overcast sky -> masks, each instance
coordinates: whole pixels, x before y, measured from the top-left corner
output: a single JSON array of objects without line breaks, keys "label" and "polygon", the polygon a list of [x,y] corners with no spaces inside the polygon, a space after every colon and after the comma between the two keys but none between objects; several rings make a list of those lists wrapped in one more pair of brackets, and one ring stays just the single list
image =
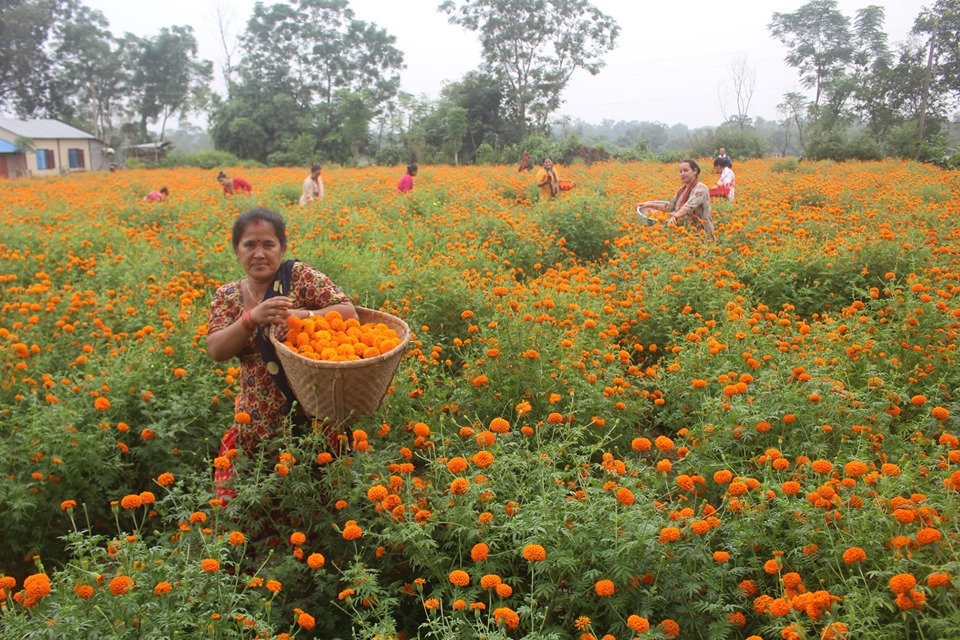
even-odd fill
[{"label": "overcast sky", "polygon": [[[682,123],[692,127],[719,124],[725,119],[719,96],[721,83],[730,78],[732,64],[743,57],[756,75],[755,90],[748,114],[769,119],[777,118],[776,107],[785,92],[801,91],[796,70],[782,62],[787,50],[770,36],[767,26],[774,12],[793,12],[807,0],[742,0],[738,2],[687,0],[676,5],[660,0],[592,0],[595,6],[618,21],[621,31],[617,47],[605,57],[607,64],[596,77],[578,70],[563,95],[565,102],[559,113],[597,124],[605,119],[661,122],[668,125]],[[401,74],[403,91],[435,98],[445,82],[457,80],[480,65],[480,48],[475,35],[447,22],[447,16],[436,10],[441,0],[350,0],[356,18],[375,23],[396,37],[396,46],[404,53],[406,67]],[[103,11],[115,36],[130,32],[140,36],[154,36],[161,27],[188,24],[194,28],[202,58],[210,59],[218,69],[226,56],[218,33],[217,7],[228,18],[234,38],[243,31],[255,0],[165,0],[161,2],[132,2],[128,0],[83,0],[86,5]],[[892,44],[906,39],[917,15],[928,0],[838,0],[838,8],[852,20],[857,10],[874,3],[886,9],[885,29]],[[728,100],[727,116],[735,113],[732,101]]]}]

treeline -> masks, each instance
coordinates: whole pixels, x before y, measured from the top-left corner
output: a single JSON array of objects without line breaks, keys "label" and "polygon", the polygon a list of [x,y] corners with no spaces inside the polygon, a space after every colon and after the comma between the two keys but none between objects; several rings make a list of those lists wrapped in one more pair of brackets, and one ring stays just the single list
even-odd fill
[{"label": "treeline", "polygon": [[[596,125],[557,117],[562,94],[575,69],[599,73],[619,36],[620,26],[585,0],[446,0],[438,8],[452,23],[479,37],[482,50],[478,68],[445,85],[437,97],[415,96],[398,90],[405,58],[386,29],[356,18],[347,0],[285,0],[271,4],[257,3],[237,41],[236,61],[228,54],[222,68],[226,93],[212,93],[213,63],[198,59],[196,41],[189,26],[164,27],[156,37],[113,36],[103,15],[75,0],[9,0],[0,4],[0,104],[25,117],[55,117],[88,131],[115,147],[165,138],[167,119],[198,113],[206,116],[209,137],[217,150],[267,165],[307,165],[317,160],[342,164],[469,163],[513,163],[524,149],[539,159],[548,154],[564,162],[710,155],[723,146],[738,158],[796,154],[816,159],[904,157],[956,166],[960,124],[949,116],[960,98],[960,9],[956,0],[938,0],[917,15],[909,39],[892,44],[884,29],[884,8],[870,5],[847,17],[833,0],[812,0],[792,13],[773,13],[769,33],[788,47],[787,59],[808,92],[783,95],[775,121],[751,115],[752,71],[742,63],[725,81],[734,106],[719,126],[696,129],[653,122],[605,122]],[[556,20],[540,19],[548,7]]]}]

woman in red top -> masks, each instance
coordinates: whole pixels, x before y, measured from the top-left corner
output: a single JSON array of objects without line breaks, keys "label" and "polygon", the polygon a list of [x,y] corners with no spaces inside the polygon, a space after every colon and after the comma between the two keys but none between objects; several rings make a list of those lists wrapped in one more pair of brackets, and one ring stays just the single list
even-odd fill
[{"label": "woman in red top", "polygon": [[244,192],[249,195],[252,195],[252,187],[249,182],[241,178],[230,178],[221,170],[216,178],[223,188],[224,194],[229,195],[238,192]]}]

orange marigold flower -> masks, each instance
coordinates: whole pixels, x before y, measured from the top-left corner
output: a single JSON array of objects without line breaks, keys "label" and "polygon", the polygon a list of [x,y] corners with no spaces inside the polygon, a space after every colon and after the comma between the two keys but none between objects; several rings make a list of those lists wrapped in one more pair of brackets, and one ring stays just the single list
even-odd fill
[{"label": "orange marigold flower", "polygon": [[478,452],[470,459],[473,464],[480,468],[488,468],[494,461],[494,456],[489,451],[483,450]]},{"label": "orange marigold flower", "polygon": [[633,505],[635,501],[635,497],[633,493],[627,488],[621,487],[616,492],[616,497],[619,502],[625,506],[629,506]]},{"label": "orange marigold flower", "polygon": [[935,419],[939,421],[946,421],[949,417],[949,410],[941,406],[936,406],[931,411],[931,416]]},{"label": "orange marigold flower", "polygon": [[557,412],[550,412],[547,418],[547,422],[551,424],[562,424],[565,420],[562,414]]},{"label": "orange marigold flower", "polygon": [[308,631],[314,628],[315,624],[315,618],[309,614],[305,612],[301,612],[298,616],[297,621],[297,625]]},{"label": "orange marigold flower", "polygon": [[842,556],[845,563],[850,565],[865,561],[867,556],[863,549],[857,546],[848,548],[844,551]]},{"label": "orange marigold flower", "polygon": [[474,562],[480,562],[487,559],[489,552],[489,548],[486,543],[480,542],[473,546],[470,553],[471,557]]},{"label": "orange marigold flower", "polygon": [[939,588],[941,587],[946,588],[951,585],[952,576],[946,572],[936,572],[930,574],[927,578],[927,585],[932,588]]},{"label": "orange marigold flower", "polygon": [[289,539],[290,544],[296,546],[300,546],[306,543],[306,537],[304,533],[297,531],[290,534]]},{"label": "orange marigold flower", "polygon": [[919,545],[926,545],[938,542],[942,539],[942,534],[938,529],[930,527],[923,528],[917,533],[916,540]]},{"label": "orange marigold flower", "polygon": [[519,615],[511,609],[506,607],[498,607],[493,612],[493,616],[497,624],[504,623],[508,629],[516,629],[519,625]]},{"label": "orange marigold flower", "polygon": [[307,559],[307,564],[310,568],[315,570],[323,567],[325,563],[325,558],[322,554],[318,553],[312,553]]},{"label": "orange marigold flower", "polygon": [[66,500],[61,502],[60,508],[63,510],[68,511],[75,508],[77,504],[75,500]]},{"label": "orange marigold flower", "polygon": [[140,496],[136,494],[128,494],[122,498],[120,503],[123,508],[129,510],[136,509],[143,505]]},{"label": "orange marigold flower", "polygon": [[861,461],[851,461],[844,466],[844,470],[847,475],[853,477],[859,477],[865,475],[868,469],[867,465]]},{"label": "orange marigold flower", "polygon": [[901,573],[890,578],[889,583],[889,588],[896,594],[903,594],[909,591],[915,587],[917,583],[916,579],[912,574],[906,573]]},{"label": "orange marigold flower", "polygon": [[615,592],[615,585],[610,579],[603,579],[596,582],[594,588],[597,595],[601,597],[611,597]]},{"label": "orange marigold flower", "polygon": [[801,486],[798,482],[794,481],[785,481],[781,486],[781,488],[785,494],[790,495],[795,495],[800,492]]},{"label": "orange marigold flower", "polygon": [[546,559],[546,552],[544,547],[538,544],[528,544],[523,549],[522,554],[525,559],[531,562],[539,562]]},{"label": "orange marigold flower", "polygon": [[463,473],[468,467],[468,463],[466,459],[459,456],[457,456],[452,458],[448,461],[447,466],[448,470],[455,474]]},{"label": "orange marigold flower", "polygon": [[94,403],[94,408],[99,411],[103,412],[107,411],[111,408],[111,404],[109,399],[101,396],[96,399]]},{"label": "orange marigold flower", "polygon": [[922,394],[918,394],[911,397],[910,401],[912,405],[917,406],[921,406],[927,402],[927,398]]},{"label": "orange marigold flower", "polygon": [[678,624],[671,619],[664,619],[658,626],[661,632],[665,636],[668,638],[675,638],[680,636],[680,628]]},{"label": "orange marigold flower", "polygon": [[276,580],[270,579],[272,580],[267,580],[265,586],[267,590],[273,593],[279,593],[282,589],[282,583]]},{"label": "orange marigold flower", "polygon": [[642,634],[647,632],[650,627],[649,621],[645,618],[635,614],[629,616],[627,620],[627,626],[637,633]]},{"label": "orange marigold flower", "polygon": [[160,474],[157,478],[157,483],[162,486],[168,486],[172,484],[175,480],[174,475],[168,472]]},{"label": "orange marigold flower", "polygon": [[51,590],[51,585],[49,577],[44,573],[32,574],[23,580],[23,587],[28,599],[36,601],[50,594]]},{"label": "orange marigold flower", "polygon": [[469,489],[470,484],[469,480],[462,478],[457,478],[451,482],[450,487],[450,493],[456,495],[464,495]]},{"label": "orange marigold flower", "polygon": [[660,532],[658,539],[661,544],[664,544],[676,541],[680,538],[681,533],[679,529],[675,527],[663,527]]},{"label": "orange marigold flower", "polygon": [[125,575],[118,575],[111,580],[109,584],[109,589],[112,594],[116,596],[123,595],[129,592],[133,585],[133,580],[129,577]]},{"label": "orange marigold flower", "polygon": [[730,553],[723,551],[715,551],[713,554],[713,558],[715,562],[722,563],[727,563],[730,559]]},{"label": "orange marigold flower", "polygon": [[351,520],[344,528],[342,532],[342,536],[345,540],[352,541],[360,538],[363,534],[363,529]]},{"label": "orange marigold flower", "polygon": [[489,427],[490,431],[497,433],[504,434],[509,432],[510,428],[510,424],[506,419],[499,417],[495,417],[490,423]]},{"label": "orange marigold flower", "polygon": [[78,584],[73,586],[73,590],[77,596],[83,599],[88,599],[94,595],[94,589],[92,586],[85,584]]},{"label": "orange marigold flower", "polygon": [[495,587],[495,591],[499,597],[504,598],[508,598],[512,595],[513,591],[512,587],[506,583],[502,582]]},{"label": "orange marigold flower", "polygon": [[718,484],[725,484],[729,483],[733,479],[733,475],[731,471],[727,470],[719,470],[714,473],[713,478],[714,482]]},{"label": "orange marigold flower", "polygon": [[217,572],[220,568],[220,564],[217,560],[210,558],[206,558],[201,561],[200,566],[203,571],[209,573]]},{"label": "orange marigold flower", "polygon": [[232,531],[228,536],[228,541],[231,545],[235,546],[239,546],[245,543],[245,536],[242,532],[238,531]]},{"label": "orange marigold flower", "polygon": [[822,475],[827,474],[831,472],[833,468],[833,464],[827,460],[819,459],[814,461],[811,466],[814,472]]},{"label": "orange marigold flower", "polygon": [[486,590],[495,589],[502,581],[499,575],[493,574],[487,574],[481,577],[480,583],[480,587]]},{"label": "orange marigold flower", "polygon": [[470,582],[470,577],[468,573],[462,570],[452,570],[448,577],[449,581],[455,586],[462,587],[468,586]]},{"label": "orange marigold flower", "polygon": [[158,596],[167,594],[171,592],[173,588],[171,583],[164,581],[160,581],[162,582],[157,583],[154,589],[154,594]]},{"label": "orange marigold flower", "polygon": [[587,616],[581,614],[574,622],[574,627],[579,631],[583,631],[587,629],[592,623],[591,619]]}]

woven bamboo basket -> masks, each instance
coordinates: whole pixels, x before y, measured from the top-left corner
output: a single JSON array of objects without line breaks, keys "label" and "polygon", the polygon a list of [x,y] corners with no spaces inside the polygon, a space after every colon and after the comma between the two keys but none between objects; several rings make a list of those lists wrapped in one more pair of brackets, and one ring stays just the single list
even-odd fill
[{"label": "woven bamboo basket", "polygon": [[401,340],[399,345],[387,352],[376,357],[346,362],[319,361],[306,358],[288,348],[270,331],[270,339],[274,346],[291,388],[307,415],[339,425],[349,425],[361,417],[372,415],[379,407],[389,388],[410,339],[410,329],[403,320],[387,313],[361,307],[356,307],[360,323],[382,323],[395,330]]}]

